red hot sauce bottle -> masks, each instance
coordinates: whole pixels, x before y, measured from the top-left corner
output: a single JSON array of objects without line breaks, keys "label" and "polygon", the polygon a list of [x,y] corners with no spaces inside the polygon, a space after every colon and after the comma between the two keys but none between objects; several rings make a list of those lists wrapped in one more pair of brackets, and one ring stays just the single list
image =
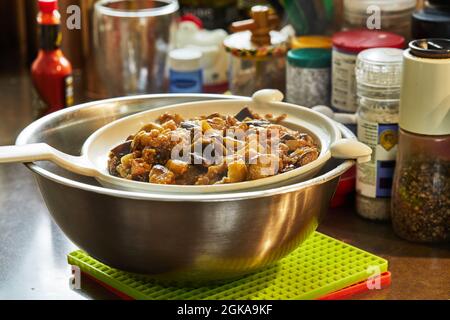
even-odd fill
[{"label": "red hot sauce bottle", "polygon": [[40,115],[44,115],[72,105],[73,103],[73,85],[72,68],[71,64],[64,56],[60,48],[61,42],[61,23],[58,8],[57,0],[38,0],[39,12],[37,19],[40,31],[40,48],[37,58],[33,63],[31,69],[32,80],[37,91],[46,106],[45,110],[40,110]]}]

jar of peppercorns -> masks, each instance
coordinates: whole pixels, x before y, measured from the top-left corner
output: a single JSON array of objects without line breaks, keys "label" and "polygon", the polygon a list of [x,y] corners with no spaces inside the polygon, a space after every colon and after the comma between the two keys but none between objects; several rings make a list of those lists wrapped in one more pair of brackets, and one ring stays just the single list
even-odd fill
[{"label": "jar of peppercorns", "polygon": [[424,39],[412,41],[409,48],[404,54],[403,81],[400,100],[398,153],[393,185],[391,218],[395,232],[401,237],[411,241],[435,243],[450,241],[450,111],[449,107],[450,99],[450,39]]}]

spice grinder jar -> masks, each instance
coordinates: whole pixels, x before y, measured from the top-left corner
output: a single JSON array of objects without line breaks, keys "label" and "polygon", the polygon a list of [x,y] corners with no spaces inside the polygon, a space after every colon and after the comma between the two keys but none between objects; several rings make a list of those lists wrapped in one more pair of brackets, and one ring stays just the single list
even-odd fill
[{"label": "spice grinder jar", "polygon": [[450,241],[450,39],[422,39],[411,42],[404,54],[404,64],[399,115],[399,138],[397,160],[393,185],[391,218],[395,232],[401,237],[410,241],[425,242],[443,242]]}]

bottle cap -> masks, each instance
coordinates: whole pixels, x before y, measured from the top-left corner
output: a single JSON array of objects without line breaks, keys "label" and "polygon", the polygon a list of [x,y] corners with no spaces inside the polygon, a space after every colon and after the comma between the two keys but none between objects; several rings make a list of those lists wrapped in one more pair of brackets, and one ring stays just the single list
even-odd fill
[{"label": "bottle cap", "polygon": [[439,38],[450,38],[450,12],[449,8],[445,9],[430,7],[425,8],[425,9],[414,12],[412,16],[412,35],[414,39],[418,39],[430,37]]},{"label": "bottle cap", "polygon": [[367,49],[374,48],[404,48],[405,40],[402,36],[389,32],[369,30],[353,30],[349,31],[337,32],[332,39],[334,47],[343,51],[355,54]]},{"label": "bottle cap", "polygon": [[293,38],[291,42],[292,49],[309,48],[314,48],[331,49],[332,47],[332,42],[330,37],[322,36],[299,36],[301,37]]},{"label": "bottle cap", "polygon": [[413,10],[416,6],[418,0],[394,0],[396,1],[388,0],[357,0],[359,1],[351,0],[344,0],[344,7],[345,11],[349,11],[358,12],[367,17],[367,8],[372,5],[380,7],[383,13],[395,12],[399,12],[407,10]]},{"label": "bottle cap", "polygon": [[54,13],[52,12],[58,9],[58,4],[57,0],[39,0],[38,3],[39,10],[44,13]]},{"label": "bottle cap", "polygon": [[411,41],[409,45],[411,52],[414,56],[425,58],[436,59],[450,59],[450,39],[419,39],[417,40]]},{"label": "bottle cap", "polygon": [[180,49],[175,49],[169,52],[169,65],[170,69],[177,71],[183,71],[187,72],[201,69],[201,62],[202,54],[199,50],[192,48],[184,48]]},{"label": "bottle cap", "polygon": [[186,14],[185,14],[180,18],[180,22],[189,21],[193,22],[199,29],[203,29],[203,23],[201,19],[194,15],[189,13]]},{"label": "bottle cap", "polygon": [[358,54],[356,65],[356,76],[358,85],[362,84],[363,85],[372,87],[397,88],[401,86],[402,65],[403,57],[403,50],[394,48],[374,48],[372,49],[365,50]]},{"label": "bottle cap", "polygon": [[450,7],[450,3],[449,5],[448,0],[428,0],[429,7],[430,6],[432,6],[438,8],[443,8],[448,9]]},{"label": "bottle cap", "polygon": [[413,133],[427,135],[450,135],[450,39],[422,39],[411,41],[409,49],[404,52],[404,64],[401,91],[399,114],[399,124],[402,129]]},{"label": "bottle cap", "polygon": [[306,48],[304,49],[295,49],[289,51],[287,57],[289,64],[293,65],[297,67],[306,68],[330,68],[331,64],[331,50],[327,49],[313,48]]}]

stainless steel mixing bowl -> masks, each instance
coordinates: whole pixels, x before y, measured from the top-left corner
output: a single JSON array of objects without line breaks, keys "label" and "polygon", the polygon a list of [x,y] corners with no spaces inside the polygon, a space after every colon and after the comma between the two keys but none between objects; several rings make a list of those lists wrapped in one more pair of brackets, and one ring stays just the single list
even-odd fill
[{"label": "stainless steel mixing bowl", "polygon": [[[128,271],[146,274],[158,279],[173,281],[200,281],[226,279],[248,273],[277,261],[297,247],[315,230],[326,211],[340,176],[353,165],[353,161],[330,160],[319,176],[302,183],[274,189],[241,193],[198,195],[164,195],[119,191],[102,187],[93,179],[76,175],[46,162],[26,164],[34,173],[48,208],[55,221],[69,238],[81,248],[100,261],[111,266]],[[220,95],[166,95],[162,94],[112,99],[90,103],[60,111],[36,121],[22,131],[17,140],[17,144],[45,142],[69,154],[78,155],[86,138],[99,127],[116,119],[147,109],[177,103],[198,100],[232,98]],[[351,132],[342,129],[346,137],[352,137]]]}]

